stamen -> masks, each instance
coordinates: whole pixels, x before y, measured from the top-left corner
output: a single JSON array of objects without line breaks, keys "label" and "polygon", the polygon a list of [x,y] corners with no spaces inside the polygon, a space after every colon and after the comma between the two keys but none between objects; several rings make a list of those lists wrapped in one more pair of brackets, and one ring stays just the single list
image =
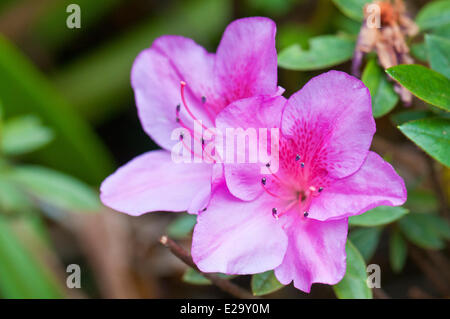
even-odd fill
[{"label": "stamen", "polygon": [[275,194],[267,189],[265,186],[266,182],[266,180],[264,177],[261,181],[262,187],[263,188],[265,192],[267,192],[270,196],[278,198],[282,198],[279,195]]},{"label": "stamen", "polygon": [[278,219],[278,217],[277,208],[272,208],[272,216],[277,219]]},{"label": "stamen", "polygon": [[203,156],[196,153],[185,143],[184,139],[184,135],[182,134],[180,134],[180,140],[181,140],[184,147],[193,155],[198,158],[203,159]]},{"label": "stamen", "polygon": [[301,159],[300,155],[297,154],[295,160],[298,161]]},{"label": "stamen", "polygon": [[194,121],[198,121],[206,131],[208,128],[196,118],[194,114],[193,114],[188,106],[185,98],[184,89],[187,84],[183,81],[181,81],[180,84],[181,84],[181,88],[180,89],[182,102],[186,110],[191,117]]},{"label": "stamen", "polygon": [[308,218],[309,213],[305,211],[304,214],[305,219],[307,216]]},{"label": "stamen", "polygon": [[206,98],[207,97],[203,96],[201,98],[202,103],[205,104],[206,102]]},{"label": "stamen", "polygon": [[318,191],[319,193],[323,191],[323,187],[319,187]]},{"label": "stamen", "polygon": [[300,164],[303,169],[305,165],[305,164],[306,163],[302,162]]}]

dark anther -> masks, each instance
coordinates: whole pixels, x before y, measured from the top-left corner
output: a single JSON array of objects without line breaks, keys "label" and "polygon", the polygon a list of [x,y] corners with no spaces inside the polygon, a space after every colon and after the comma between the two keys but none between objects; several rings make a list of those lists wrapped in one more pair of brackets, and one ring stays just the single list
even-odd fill
[{"label": "dark anther", "polygon": [[203,96],[201,98],[202,103],[205,104],[206,102],[206,98],[207,97]]},{"label": "dark anther", "polygon": [[176,122],[179,123],[180,122],[180,118],[178,117],[176,117]]},{"label": "dark anther", "polygon": [[205,145],[205,141],[204,138],[201,138],[201,142],[203,146]]},{"label": "dark anther", "polygon": [[207,210],[207,207],[206,207],[201,210],[203,212]]},{"label": "dark anther", "polygon": [[318,191],[319,193],[323,191],[323,187],[319,187]]},{"label": "dark anther", "polygon": [[181,105],[179,103],[176,107],[176,112],[180,112]]},{"label": "dark anther", "polygon": [[304,217],[307,217],[309,215],[308,212],[304,212]]},{"label": "dark anther", "polygon": [[269,168],[271,164],[269,163],[268,162],[265,166]]},{"label": "dark anther", "polygon": [[298,161],[299,161],[301,157],[299,157],[301,156],[297,154],[295,160]]},{"label": "dark anther", "polygon": [[277,215],[277,208],[272,208],[272,213],[273,215]]},{"label": "dark anther", "polygon": [[179,140],[183,140],[184,138],[184,137],[183,133],[181,133],[179,138],[181,139]]},{"label": "dark anther", "polygon": [[264,185],[266,185],[266,179],[264,176],[261,180],[261,183]]},{"label": "dark anther", "polygon": [[300,164],[302,168],[306,165],[304,164],[306,163],[302,162]]}]

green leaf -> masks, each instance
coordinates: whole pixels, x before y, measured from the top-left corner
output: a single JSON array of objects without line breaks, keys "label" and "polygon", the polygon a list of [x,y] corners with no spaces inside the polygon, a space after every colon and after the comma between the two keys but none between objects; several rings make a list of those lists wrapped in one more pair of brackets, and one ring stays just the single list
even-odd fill
[{"label": "green leaf", "polygon": [[[210,285],[211,281],[205,277],[200,273],[192,268],[188,268],[183,275],[182,280],[185,282],[196,285]],[[215,274],[223,279],[231,279],[237,276],[233,275],[228,275],[219,273]]]},{"label": "green leaf", "polygon": [[450,39],[443,38],[435,35],[427,34],[425,36],[425,40],[429,57],[430,65],[432,69],[442,74],[448,78],[450,78]]},{"label": "green leaf", "polygon": [[364,213],[360,215],[351,216],[349,219],[349,225],[355,226],[359,226],[370,227],[384,225],[391,223],[401,218],[408,213],[408,210],[402,207],[379,206]]},{"label": "green leaf", "polygon": [[183,281],[191,284],[198,285],[209,285],[211,284],[210,280],[201,275],[201,274],[192,268],[188,268],[183,275],[182,280]]},{"label": "green leaf", "polygon": [[98,194],[92,190],[89,186],[70,176],[44,167],[28,165],[15,168],[9,173],[8,178],[16,183],[32,196],[42,202],[62,210],[77,212],[84,211],[98,211],[101,206],[98,198]]},{"label": "green leaf", "polygon": [[372,299],[372,292],[367,283],[366,265],[362,256],[355,246],[351,242],[350,240],[347,240],[346,248],[347,260],[347,266],[346,273],[342,280],[337,284],[332,287],[336,295],[340,299]]},{"label": "green leaf", "polygon": [[437,215],[428,215],[428,220],[430,224],[440,237],[447,240],[450,240],[450,225],[448,221],[444,219]]},{"label": "green leaf", "polygon": [[5,180],[0,176],[0,211],[9,213],[16,212],[21,212],[28,211],[32,207],[32,203],[30,200],[22,190],[14,184]]},{"label": "green leaf", "polygon": [[450,24],[450,1],[447,0],[443,1],[434,1],[429,3],[422,8],[419,12],[416,17],[416,22],[421,30],[426,30],[435,28]]},{"label": "green leaf", "polygon": [[417,245],[424,248],[429,249],[441,249],[444,247],[444,243],[441,239],[440,234],[436,231],[434,223],[431,219],[429,214],[418,214],[410,214],[399,220],[398,224],[402,232],[407,239]]},{"label": "green leaf", "polygon": [[450,80],[441,74],[435,71],[420,65],[411,64],[407,65],[397,65],[386,70],[387,73],[407,89],[413,94],[426,102],[441,108],[447,111],[450,111]]},{"label": "green leaf", "polygon": [[354,230],[350,232],[349,238],[359,251],[367,263],[370,260],[375,252],[378,245],[382,229],[378,227],[369,227],[367,228],[362,228]]},{"label": "green leaf", "polygon": [[278,62],[279,66],[287,69],[307,71],[321,69],[340,64],[348,60],[352,57],[355,45],[355,41],[349,38],[332,35],[325,35],[312,38],[309,42],[310,46],[308,50],[304,50],[297,44],[289,47],[281,51],[278,57]]},{"label": "green leaf", "polygon": [[434,193],[427,189],[408,189],[408,195],[407,200],[404,206],[416,213],[433,213],[437,211],[439,207],[439,203]]},{"label": "green leaf", "polygon": [[34,151],[48,144],[53,138],[53,134],[50,129],[42,125],[39,118],[32,116],[25,116],[19,118],[13,119],[6,122],[3,127],[3,132],[1,144],[2,152],[6,155],[19,155]]},{"label": "green leaf", "polygon": [[390,118],[395,125],[400,125],[410,121],[421,119],[434,116],[434,113],[430,111],[420,110],[415,110],[411,111],[404,111],[393,114]]},{"label": "green leaf", "polygon": [[35,257],[26,246],[24,246],[17,236],[6,218],[0,215],[0,294],[5,298],[62,298],[63,294],[56,280],[48,269],[38,260]]},{"label": "green leaf", "polygon": [[170,223],[167,229],[168,236],[175,239],[182,239],[187,238],[193,229],[196,223],[196,217],[195,215],[183,214],[183,215],[178,217],[173,221]]},{"label": "green leaf", "polygon": [[364,17],[364,11],[363,13],[364,6],[368,3],[372,2],[372,0],[333,0],[333,1],[338,8],[346,15],[351,18],[358,21],[362,21]]},{"label": "green leaf", "polygon": [[428,53],[426,44],[423,42],[421,43],[415,43],[411,45],[411,52],[414,57],[419,60],[424,62],[428,61]]},{"label": "green leaf", "polygon": [[450,168],[450,119],[438,118],[427,118],[425,119],[417,120],[403,124],[398,127],[403,134],[404,134],[428,154],[440,162]]},{"label": "green leaf", "polygon": [[392,83],[387,80],[386,76],[382,70],[378,65],[375,59],[371,59],[367,64],[365,68],[363,73],[362,78],[363,83],[367,86],[370,92],[372,99],[372,104],[373,116],[376,118],[380,117],[390,112],[394,108],[397,103],[399,99],[398,95],[395,92]]},{"label": "green leaf", "polygon": [[390,263],[391,267],[394,272],[399,273],[403,268],[406,261],[407,253],[407,244],[400,232],[395,229],[391,232],[389,246],[389,251]]},{"label": "green leaf", "polygon": [[274,292],[284,287],[284,285],[279,282],[276,277],[273,270],[269,271],[262,273],[256,274],[252,276],[251,285],[253,295],[258,296],[266,295]]},{"label": "green leaf", "polygon": [[0,95],[2,99],[6,118],[31,113],[36,115],[43,121],[44,125],[50,127],[54,133],[55,140],[44,149],[32,153],[33,160],[46,165],[75,175],[89,182],[97,184],[107,176],[113,169],[112,158],[104,145],[87,123],[83,121],[64,99],[58,94],[48,81],[25,56],[6,39],[0,35]]}]

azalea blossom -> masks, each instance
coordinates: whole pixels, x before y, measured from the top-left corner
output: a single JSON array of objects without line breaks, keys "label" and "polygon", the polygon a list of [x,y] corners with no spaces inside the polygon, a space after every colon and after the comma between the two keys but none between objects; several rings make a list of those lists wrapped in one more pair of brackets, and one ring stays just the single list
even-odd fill
[{"label": "azalea blossom", "polygon": [[[274,269],[277,280],[286,285],[293,281],[294,286],[306,292],[310,291],[312,283],[337,284],[343,277],[346,270],[346,259],[345,248],[348,226],[348,217],[359,214],[380,205],[399,206],[406,201],[406,191],[404,182],[390,165],[374,152],[369,151],[375,128],[369,91],[361,81],[342,72],[330,71],[312,79],[299,91],[286,100],[282,97],[254,97],[234,102],[220,113],[216,120],[217,127],[279,127],[281,131],[279,146],[279,168],[277,173],[261,174],[261,164],[247,164],[229,163],[224,166],[227,188],[216,189],[207,210],[199,214],[193,235],[192,256],[200,271],[233,274],[254,274]],[[270,170],[270,161],[264,165]]]},{"label": "azalea blossom", "polygon": [[255,17],[237,20],[231,23],[225,30],[216,54],[210,53],[190,39],[179,36],[163,36],[155,40],[150,48],[141,52],[134,62],[131,74],[131,81],[135,96],[139,117],[145,131],[163,150],[152,151],[139,156],[120,168],[103,182],[101,189],[101,199],[104,204],[116,210],[132,215],[139,215],[152,211],[186,211],[196,213],[204,208],[210,197],[211,190],[214,185],[220,185],[222,180],[222,164],[209,163],[205,161],[198,163],[174,163],[171,158],[171,149],[179,140],[173,139],[172,132],[179,127],[193,134],[193,122],[201,123],[204,129],[214,128],[216,116],[229,104],[240,99],[260,95],[271,95],[280,94],[277,84],[277,57],[275,45],[276,26],[271,19]]}]

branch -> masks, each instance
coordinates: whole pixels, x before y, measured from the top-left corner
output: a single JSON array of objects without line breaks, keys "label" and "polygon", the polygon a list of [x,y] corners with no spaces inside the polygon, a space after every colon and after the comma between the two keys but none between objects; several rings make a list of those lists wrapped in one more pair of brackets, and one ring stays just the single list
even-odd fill
[{"label": "branch", "polygon": [[192,268],[201,273],[204,277],[208,279],[216,286],[222,290],[237,298],[242,299],[259,299],[246,290],[225,279],[221,278],[214,274],[208,273],[202,273],[198,268],[193,261],[191,256],[180,246],[175,242],[166,236],[162,236],[160,239],[161,244],[168,248],[173,254],[187,265]]}]

